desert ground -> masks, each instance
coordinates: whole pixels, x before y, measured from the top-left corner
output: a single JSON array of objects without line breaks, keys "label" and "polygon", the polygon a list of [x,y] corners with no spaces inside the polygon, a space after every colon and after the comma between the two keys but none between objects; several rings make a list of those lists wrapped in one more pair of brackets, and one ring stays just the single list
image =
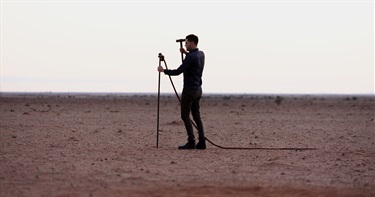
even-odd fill
[{"label": "desert ground", "polygon": [[306,196],[375,196],[375,95],[369,95],[224,95],[204,94],[201,103],[201,113],[207,138],[217,144],[227,147],[260,148],[315,148],[315,150],[302,150],[222,149],[207,143],[207,150],[178,150],[177,147],[185,143],[187,137],[180,117],[179,102],[173,94],[162,94],[160,101],[160,123],[159,144],[156,148],[157,94],[63,94],[51,93],[37,94],[15,93],[1,93],[0,98],[0,197],[45,196],[70,197],[84,196],[174,196]]}]

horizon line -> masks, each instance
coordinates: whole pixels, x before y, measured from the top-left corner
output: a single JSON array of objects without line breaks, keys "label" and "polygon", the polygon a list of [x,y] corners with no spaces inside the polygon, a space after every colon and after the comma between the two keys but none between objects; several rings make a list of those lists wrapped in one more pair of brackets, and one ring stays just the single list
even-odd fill
[{"label": "horizon line", "polygon": [[[97,96],[104,95],[149,95],[158,94],[157,92],[77,92],[67,92],[61,91],[63,92],[55,91],[57,92],[49,91],[0,91],[0,96],[3,94],[9,94],[7,95],[13,94],[18,95],[16,94],[43,95],[99,95]],[[203,95],[258,95],[275,95],[294,96],[292,95],[299,96],[305,95],[320,96],[348,96],[352,95],[363,96],[375,96],[375,93],[256,93],[258,92],[250,93],[226,92],[203,92]],[[175,93],[173,92],[162,92],[159,94],[165,95],[175,95]]]}]

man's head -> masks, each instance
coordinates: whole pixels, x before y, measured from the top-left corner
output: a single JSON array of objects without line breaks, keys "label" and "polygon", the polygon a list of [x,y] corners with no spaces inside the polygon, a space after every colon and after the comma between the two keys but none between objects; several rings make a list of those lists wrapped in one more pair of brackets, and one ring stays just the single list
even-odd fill
[{"label": "man's head", "polygon": [[191,35],[186,36],[186,39],[185,44],[186,50],[190,51],[196,48],[197,48],[198,42],[199,40],[197,36],[193,34],[189,34]]}]

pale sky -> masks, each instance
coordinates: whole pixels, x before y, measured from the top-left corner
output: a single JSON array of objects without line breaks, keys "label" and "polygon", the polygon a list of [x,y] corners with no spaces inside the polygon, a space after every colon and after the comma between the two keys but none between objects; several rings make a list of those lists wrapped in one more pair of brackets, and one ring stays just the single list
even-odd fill
[{"label": "pale sky", "polygon": [[[206,63],[203,78],[203,91],[207,93],[231,93],[319,94],[374,94],[374,0],[342,1],[338,0],[258,1],[182,1],[70,0],[22,0],[0,0],[1,10],[1,92],[113,92],[150,93],[157,92],[158,76],[157,68],[159,61],[157,56],[159,52],[164,54],[169,68],[176,68],[181,64],[179,45],[176,40],[192,33],[200,38],[198,46],[206,55]],[[174,92],[166,75],[162,74],[161,91],[167,93]],[[182,75],[173,78],[178,92],[182,91]]]}]

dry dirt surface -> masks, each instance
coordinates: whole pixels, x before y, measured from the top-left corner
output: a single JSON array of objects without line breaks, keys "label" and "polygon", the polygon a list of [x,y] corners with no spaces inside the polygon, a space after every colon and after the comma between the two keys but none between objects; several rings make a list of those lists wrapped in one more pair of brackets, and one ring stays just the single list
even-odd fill
[{"label": "dry dirt surface", "polygon": [[157,95],[85,94],[18,94],[2,93],[0,99],[0,149],[0,197],[18,196],[55,196],[59,197],[96,196],[240,196],[375,196],[375,97],[354,95],[334,96],[300,95],[204,95],[201,104],[201,112],[207,138],[217,144],[227,147],[268,148],[316,148],[316,150],[235,150],[221,149],[207,143],[207,150],[177,150],[178,146],[186,143],[186,133],[180,117],[179,104],[174,95],[162,95],[160,102],[160,124],[159,145],[156,149]]}]

